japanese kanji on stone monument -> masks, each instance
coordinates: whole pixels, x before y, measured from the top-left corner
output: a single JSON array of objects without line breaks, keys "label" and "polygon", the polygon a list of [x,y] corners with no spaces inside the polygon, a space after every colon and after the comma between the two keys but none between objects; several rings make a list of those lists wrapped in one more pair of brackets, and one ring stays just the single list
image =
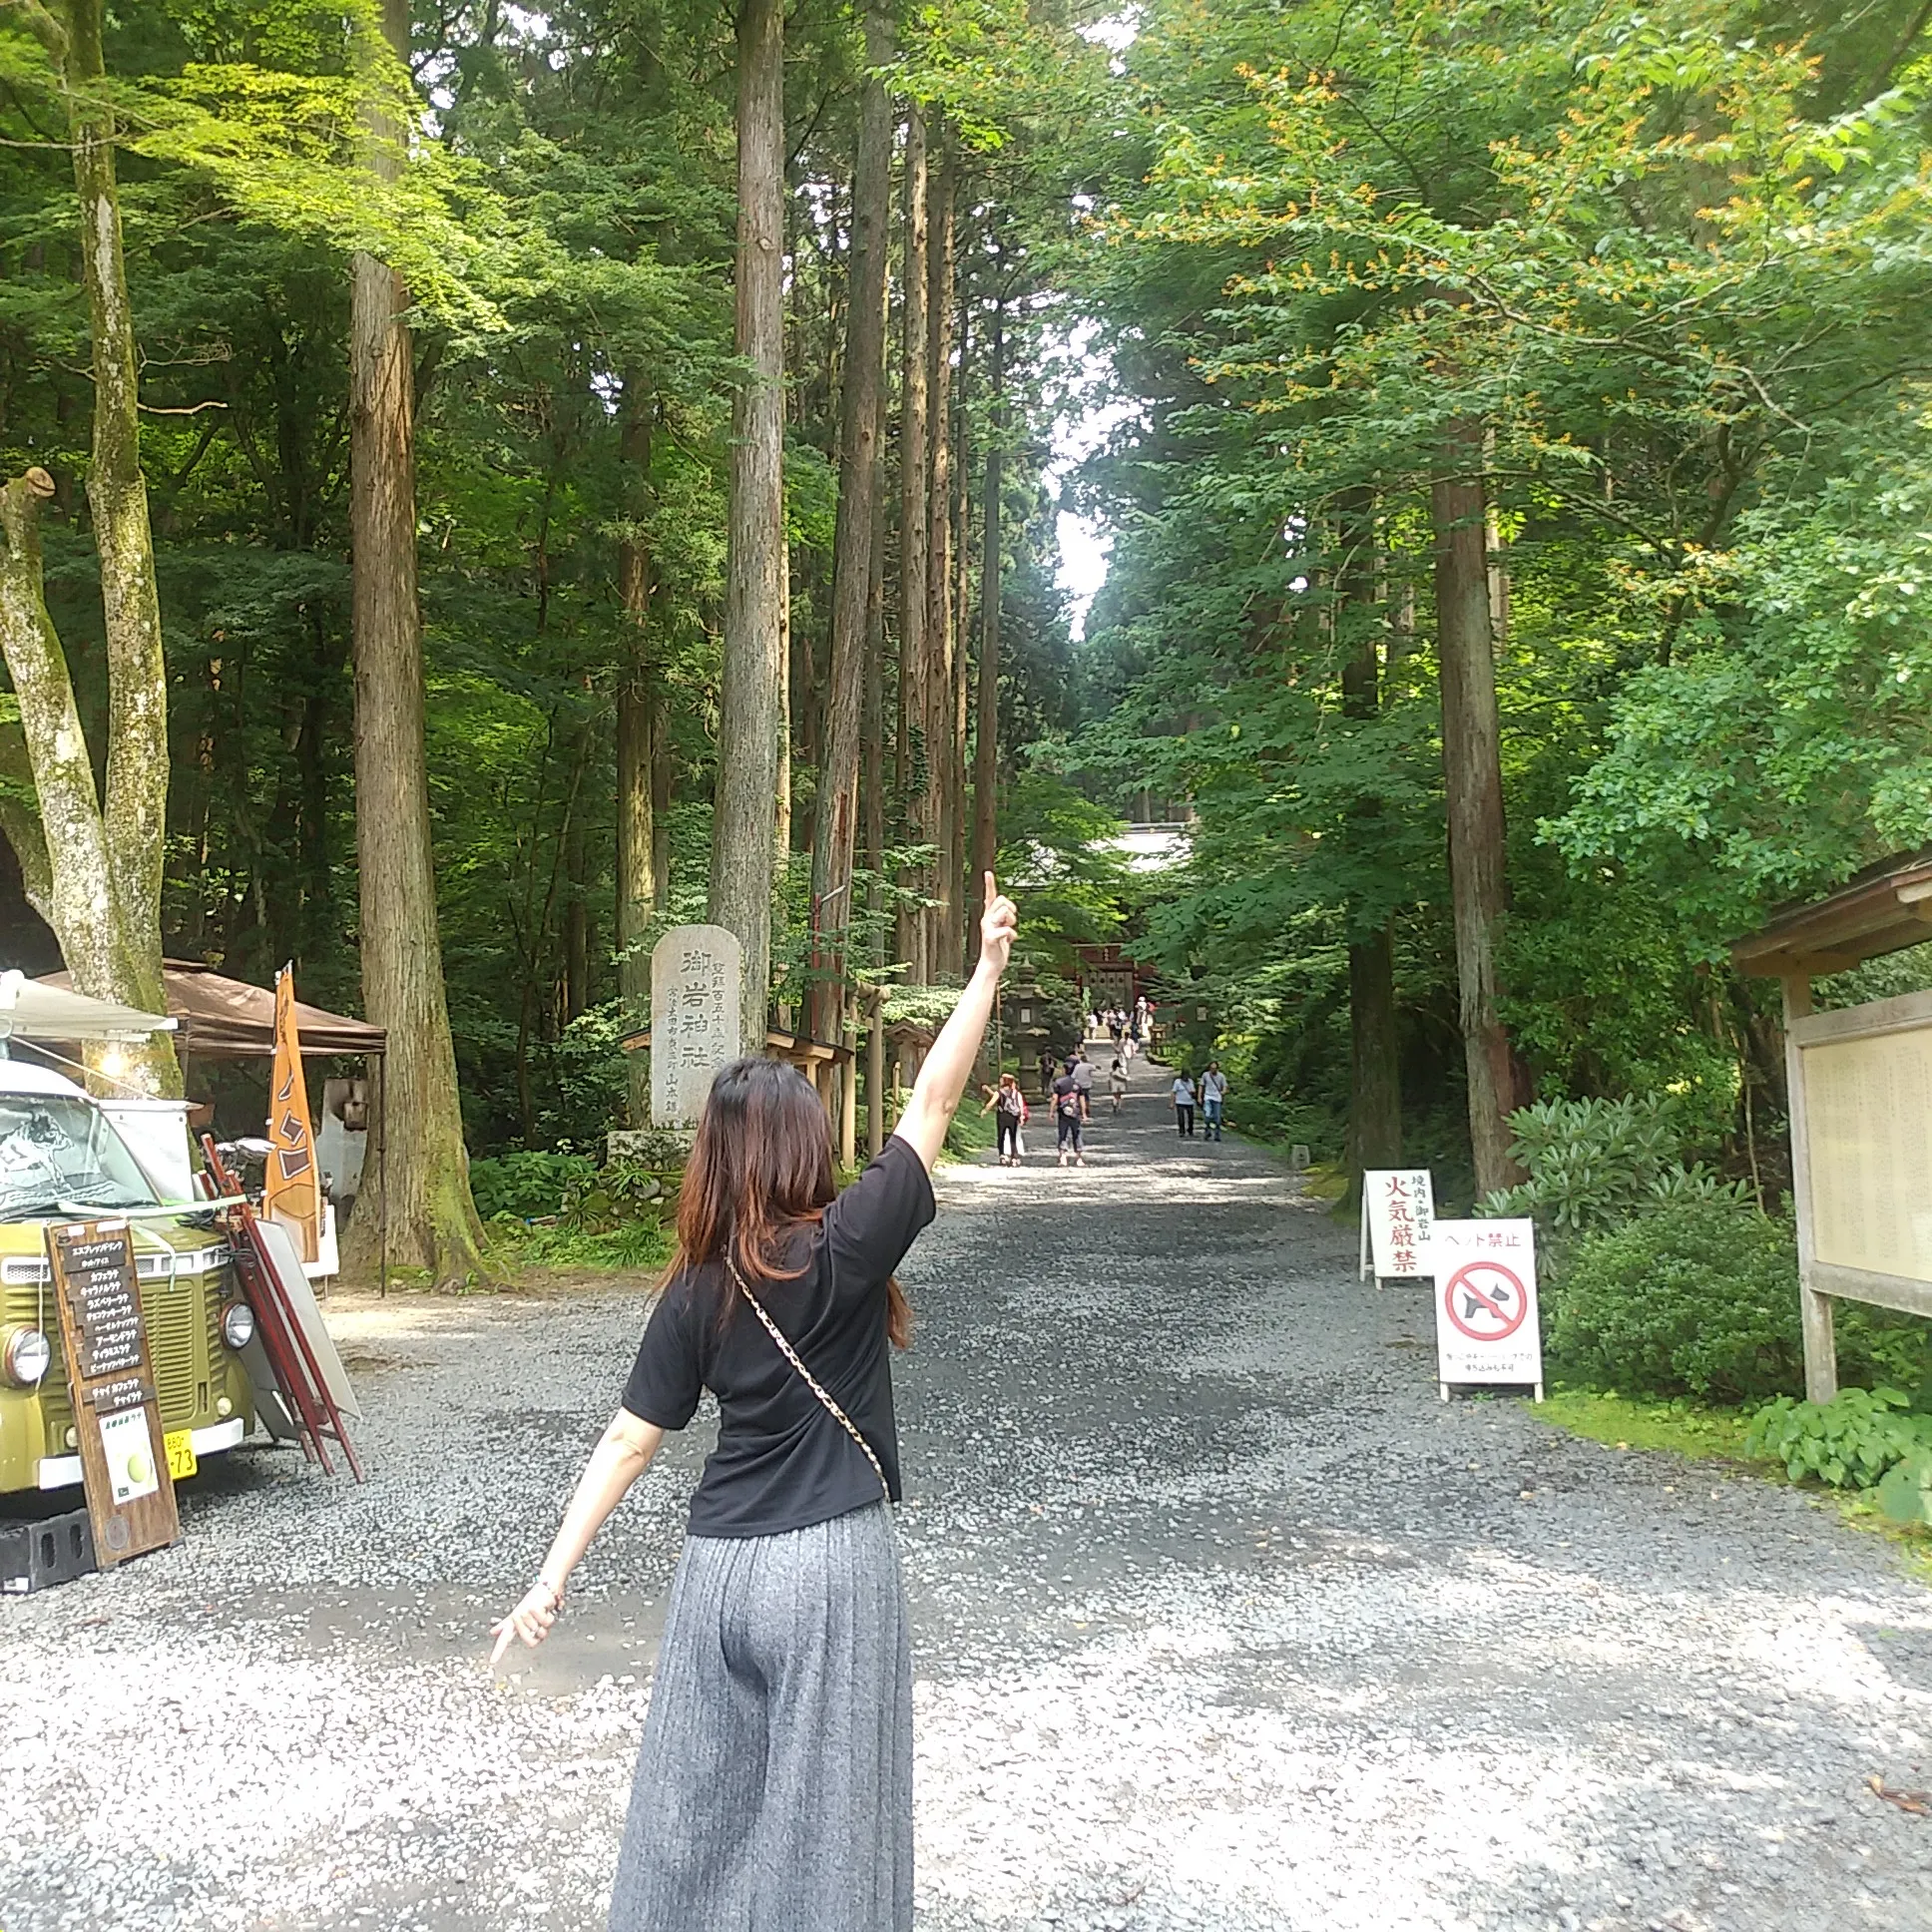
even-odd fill
[{"label": "japanese kanji on stone monument", "polygon": [[729,930],[715,924],[675,926],[661,939],[652,954],[651,1102],[653,1125],[659,1128],[693,1127],[700,1118],[715,1072],[739,1052],[739,1010],[742,957],[739,941]]}]

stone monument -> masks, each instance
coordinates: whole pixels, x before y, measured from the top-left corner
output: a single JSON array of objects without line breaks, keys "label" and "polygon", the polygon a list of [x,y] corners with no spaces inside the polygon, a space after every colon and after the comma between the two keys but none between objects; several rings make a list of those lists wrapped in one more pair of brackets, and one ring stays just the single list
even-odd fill
[{"label": "stone monument", "polygon": [[739,940],[728,930],[718,925],[696,924],[671,928],[658,943],[652,954],[651,1102],[653,1125],[661,1129],[687,1128],[697,1124],[717,1069],[739,1054],[742,958]]}]

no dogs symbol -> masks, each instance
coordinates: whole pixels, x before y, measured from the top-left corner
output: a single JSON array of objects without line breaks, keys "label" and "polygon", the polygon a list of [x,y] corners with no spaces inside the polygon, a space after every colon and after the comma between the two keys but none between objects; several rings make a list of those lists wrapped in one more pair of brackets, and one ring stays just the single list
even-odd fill
[{"label": "no dogs symbol", "polygon": [[1472,1340],[1491,1344],[1509,1338],[1521,1325],[1529,1308],[1529,1297],[1520,1278],[1509,1268],[1496,1260],[1482,1259],[1466,1262],[1451,1275],[1443,1291],[1443,1307],[1455,1329]]}]

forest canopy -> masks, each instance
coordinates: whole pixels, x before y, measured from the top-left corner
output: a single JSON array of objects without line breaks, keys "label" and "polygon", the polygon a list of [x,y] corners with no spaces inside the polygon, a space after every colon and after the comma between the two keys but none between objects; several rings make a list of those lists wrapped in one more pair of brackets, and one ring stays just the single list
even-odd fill
[{"label": "forest canopy", "polygon": [[[1928,24],[1920,6],[1424,0],[873,7],[586,0],[553,9],[13,1],[0,9],[0,482],[6,485],[0,770],[5,963],[49,971],[81,942],[61,911],[63,840],[98,836],[126,930],[95,967],[139,993],[165,953],[262,982],[293,960],[304,998],[444,1033],[469,1151],[587,1146],[642,1105],[617,1039],[648,1021],[649,947],[671,922],[722,916],[769,954],[754,997],[803,1029],[857,1037],[879,989],[959,982],[985,863],[1018,879],[1032,971],[1070,981],[1083,945],[1122,944],[1252,1100],[1251,1122],[1353,1166],[1426,1158],[1452,1198],[1513,1180],[1506,1117],[1532,1099],[1669,1092],[1707,1153],[1776,1194],[1782,1046],[1767,992],[1732,971],[1725,946],[1774,907],[1932,839],[1932,400]],[[1135,876],[1110,843],[1153,799],[1189,825],[1185,863]],[[54,781],[45,672],[64,661],[88,757]],[[1112,546],[1091,610],[1061,556],[1067,517]],[[459,1172],[423,1182],[424,1222],[473,1220]]]}]

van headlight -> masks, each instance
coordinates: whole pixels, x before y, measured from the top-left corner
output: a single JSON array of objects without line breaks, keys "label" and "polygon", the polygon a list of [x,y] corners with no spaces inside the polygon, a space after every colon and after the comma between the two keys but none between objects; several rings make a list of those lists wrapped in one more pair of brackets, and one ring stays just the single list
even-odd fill
[{"label": "van headlight", "polygon": [[49,1339],[43,1331],[30,1327],[17,1327],[6,1330],[0,1337],[0,1372],[9,1383],[20,1388],[37,1387],[51,1368],[52,1351]]},{"label": "van headlight", "polygon": [[255,1333],[255,1319],[251,1308],[243,1302],[232,1302],[225,1308],[222,1318],[222,1329],[224,1340],[231,1349],[239,1351],[248,1346]]}]

